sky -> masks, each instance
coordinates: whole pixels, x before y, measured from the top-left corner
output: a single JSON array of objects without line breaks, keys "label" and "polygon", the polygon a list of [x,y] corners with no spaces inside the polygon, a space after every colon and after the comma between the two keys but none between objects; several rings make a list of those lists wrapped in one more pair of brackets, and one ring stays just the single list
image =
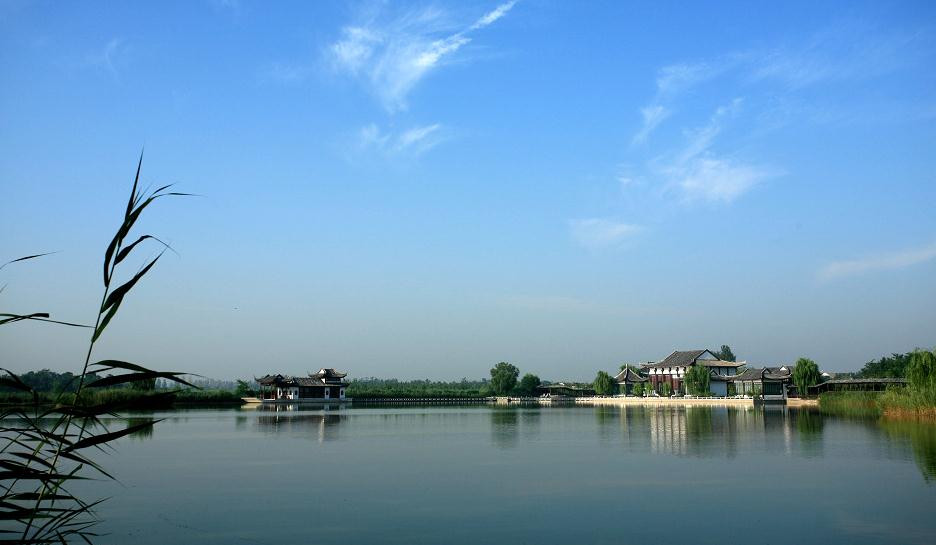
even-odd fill
[{"label": "sky", "polygon": [[[339,367],[354,377],[481,378],[500,360],[551,380],[584,380],[623,364],[661,359],[674,350],[729,346],[751,365],[777,365],[810,356],[826,371],[853,371],[872,358],[936,344],[936,4],[929,2],[556,2],[540,0],[473,2],[73,2],[3,0],[0,14],[0,262],[41,251],[55,254],[0,269],[3,312],[48,312],[60,320],[93,323],[102,293],[101,256],[121,218],[139,155],[145,149],[141,180],[152,187],[168,183],[199,196],[161,200],[142,218],[139,233],[155,234],[173,247],[133,292],[95,349],[95,359],[123,359],[151,367],[229,379]],[[22,323],[0,327],[0,366],[19,372],[36,368],[79,371],[88,341],[87,331],[46,324]],[[154,243],[127,264],[125,278],[161,249]]]}]

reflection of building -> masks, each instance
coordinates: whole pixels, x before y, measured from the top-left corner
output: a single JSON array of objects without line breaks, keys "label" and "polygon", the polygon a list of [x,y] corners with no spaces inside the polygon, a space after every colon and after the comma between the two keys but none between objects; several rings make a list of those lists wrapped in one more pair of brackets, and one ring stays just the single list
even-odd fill
[{"label": "reflection of building", "polygon": [[710,373],[710,391],[718,396],[727,396],[727,384],[736,373],[738,367],[742,366],[745,362],[735,362],[723,361],[708,350],[704,350],[675,351],[660,362],[646,365],[643,370],[648,374],[650,382],[654,391],[661,394],[664,384],[668,384],[673,392],[679,392],[684,391],[684,377],[688,368],[695,366],[704,366]]},{"label": "reflection of building", "polygon": [[318,373],[310,374],[306,377],[297,377],[278,375],[267,375],[257,380],[261,390],[260,395],[261,401],[265,403],[308,402],[339,401],[346,401],[345,390],[349,384],[341,380],[347,375],[330,368],[323,368]]},{"label": "reflection of building", "polygon": [[787,366],[779,367],[766,367],[758,369],[747,369],[742,373],[734,376],[733,380],[737,393],[749,395],[758,391],[762,394],[764,400],[786,400],[788,393],[788,387],[791,382],[792,372]]}]

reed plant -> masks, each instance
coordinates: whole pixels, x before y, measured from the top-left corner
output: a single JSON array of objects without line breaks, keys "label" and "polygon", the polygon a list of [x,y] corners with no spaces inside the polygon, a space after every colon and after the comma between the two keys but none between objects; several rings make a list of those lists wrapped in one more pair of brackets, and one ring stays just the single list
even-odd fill
[{"label": "reed plant", "polygon": [[[94,509],[104,500],[83,498],[70,491],[76,481],[94,478],[114,478],[94,458],[94,454],[124,436],[147,433],[158,420],[147,419],[130,421],[117,414],[130,403],[127,394],[97,394],[93,392],[128,385],[145,383],[161,378],[191,387],[180,372],[156,371],[133,362],[111,359],[94,360],[96,345],[128,296],[151,270],[169,247],[153,235],[145,234],[132,238],[131,233],[145,210],[161,198],[188,194],[172,191],[169,185],[151,191],[140,188],[141,154],[127,204],[120,224],[103,255],[103,292],[93,325],[79,324],[52,319],[46,311],[22,314],[0,313],[0,326],[37,321],[88,329],[89,338],[80,373],[74,376],[75,386],[46,400],[10,370],[0,368],[0,385],[17,390],[28,402],[27,406],[11,406],[0,411],[0,543],[65,543],[79,539],[90,544],[96,535],[95,528],[99,521]],[[128,259],[147,243],[160,244],[160,252],[133,274],[123,275]],[[12,260],[0,268],[42,257],[48,254],[36,254]],[[125,426],[116,430],[109,429],[103,420],[106,415],[110,423],[123,421]]]}]

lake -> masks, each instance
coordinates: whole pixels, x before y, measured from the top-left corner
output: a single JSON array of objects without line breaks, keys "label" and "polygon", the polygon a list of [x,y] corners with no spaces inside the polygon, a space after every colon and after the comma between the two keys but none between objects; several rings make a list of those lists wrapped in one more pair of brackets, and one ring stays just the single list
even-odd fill
[{"label": "lake", "polygon": [[813,411],[786,409],[620,407],[383,406],[340,407],[201,409],[135,414],[134,419],[165,418],[149,433],[124,438],[103,461],[121,483],[94,482],[94,494],[112,497],[100,508],[102,543],[258,543],[273,544],[298,543],[608,543],[936,543],[936,426],[832,418]]}]

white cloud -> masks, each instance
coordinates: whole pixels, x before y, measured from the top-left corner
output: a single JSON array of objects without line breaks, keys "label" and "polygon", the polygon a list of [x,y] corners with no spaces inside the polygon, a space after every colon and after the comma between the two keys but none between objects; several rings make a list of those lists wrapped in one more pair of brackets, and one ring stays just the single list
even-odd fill
[{"label": "white cloud", "polygon": [[632,142],[634,144],[642,143],[657,126],[670,115],[670,111],[664,107],[658,104],[648,106],[641,109],[641,113],[643,120],[643,125],[639,132],[633,137]]},{"label": "white cloud", "polygon": [[772,174],[766,170],[755,166],[734,162],[728,159],[715,157],[700,157],[691,161],[686,166],[679,180],[678,184],[687,200],[703,200],[711,202],[731,202],[754,186]]},{"label": "white cloud", "polygon": [[838,261],[827,264],[819,270],[818,275],[821,279],[829,280],[841,277],[856,275],[869,272],[884,270],[894,270],[901,269],[926,262],[936,258],[936,243],[928,246],[886,254],[851,260]]},{"label": "white cloud", "polygon": [[471,25],[458,31],[446,22],[445,14],[438,10],[425,10],[408,12],[388,22],[371,21],[364,25],[344,27],[342,37],[329,48],[330,55],[337,68],[364,80],[386,109],[391,112],[403,110],[407,108],[407,97],[414,87],[431,71],[444,64],[445,60],[471,41],[468,34],[486,27],[504,16],[516,3],[512,1],[500,5],[477,20]]},{"label": "white cloud", "polygon": [[917,53],[913,46],[919,37],[916,33],[899,32],[881,33],[869,24],[859,21],[844,21],[830,27],[793,46],[782,46],[758,55],[755,62],[750,63],[751,80],[774,80],[795,89],[829,81],[859,80],[884,74],[909,63]]},{"label": "white cloud", "polygon": [[438,124],[414,127],[401,132],[384,132],[375,124],[370,124],[360,129],[358,137],[359,149],[376,151],[387,156],[407,155],[414,156],[421,155],[442,142],[444,138],[441,132],[442,126]]},{"label": "white cloud", "polygon": [[128,47],[123,39],[119,38],[114,38],[109,41],[100,52],[88,56],[86,59],[87,64],[101,68],[107,71],[113,78],[119,82],[119,78],[118,66],[125,57],[128,50]]},{"label": "white cloud", "polygon": [[474,30],[482,28],[491,24],[505,15],[516,4],[516,0],[511,0],[500,5],[490,12],[478,19],[470,28],[470,30]]},{"label": "white cloud", "polygon": [[773,169],[747,164],[737,159],[717,155],[711,149],[716,137],[721,132],[726,119],[738,113],[743,101],[737,97],[729,105],[720,107],[713,113],[708,124],[695,130],[687,131],[689,139],[685,148],[678,153],[674,159],[659,168],[660,172],[669,180],[669,185],[679,191],[685,201],[731,202],[756,185],[776,173]]},{"label": "white cloud", "polygon": [[585,247],[593,249],[616,246],[642,230],[641,226],[619,222],[604,218],[570,219],[569,225],[573,239]]},{"label": "white cloud", "polygon": [[692,63],[679,63],[665,66],[658,71],[656,82],[658,96],[668,96],[684,91],[702,82],[710,79],[718,75],[727,69],[727,62],[723,61],[712,62],[711,61]]}]

